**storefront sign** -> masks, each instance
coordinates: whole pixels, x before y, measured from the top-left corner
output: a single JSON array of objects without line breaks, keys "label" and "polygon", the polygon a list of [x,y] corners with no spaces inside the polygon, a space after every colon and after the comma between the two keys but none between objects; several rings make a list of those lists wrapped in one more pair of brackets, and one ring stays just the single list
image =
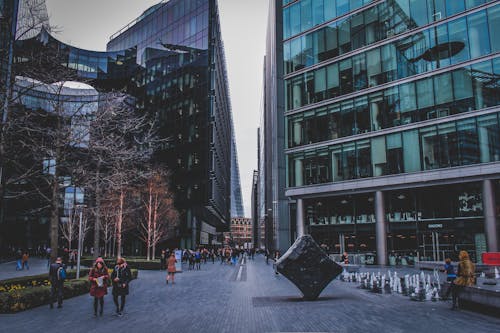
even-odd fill
[{"label": "storefront sign", "polygon": [[486,253],[482,253],[482,260],[483,264],[487,265],[496,266],[500,266],[500,252],[484,252]]},{"label": "storefront sign", "polygon": [[428,227],[430,229],[443,228],[443,225],[441,224],[429,224]]}]

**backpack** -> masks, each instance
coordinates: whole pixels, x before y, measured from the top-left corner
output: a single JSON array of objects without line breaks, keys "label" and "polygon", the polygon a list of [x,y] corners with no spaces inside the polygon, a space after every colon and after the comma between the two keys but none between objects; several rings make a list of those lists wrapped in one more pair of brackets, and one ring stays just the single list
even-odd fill
[{"label": "backpack", "polygon": [[64,266],[63,268],[62,266],[58,268],[57,273],[58,280],[65,280],[66,278],[66,272],[64,268]]}]

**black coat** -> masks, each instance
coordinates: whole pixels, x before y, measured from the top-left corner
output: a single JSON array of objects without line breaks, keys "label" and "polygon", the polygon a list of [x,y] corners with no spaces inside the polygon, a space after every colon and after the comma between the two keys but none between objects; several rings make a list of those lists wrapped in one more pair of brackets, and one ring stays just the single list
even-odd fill
[{"label": "black coat", "polygon": [[[113,287],[112,291],[113,295],[129,295],[129,284],[132,278],[131,269],[126,265],[125,267],[121,267],[115,266],[115,267],[111,275],[111,278]],[[116,277],[120,280],[117,282],[113,281]]]},{"label": "black coat", "polygon": [[64,282],[64,280],[59,279],[58,274],[58,269],[61,267],[65,269],[66,269],[65,265],[58,263],[53,263],[50,265],[49,274],[49,279],[52,285],[62,285]]}]

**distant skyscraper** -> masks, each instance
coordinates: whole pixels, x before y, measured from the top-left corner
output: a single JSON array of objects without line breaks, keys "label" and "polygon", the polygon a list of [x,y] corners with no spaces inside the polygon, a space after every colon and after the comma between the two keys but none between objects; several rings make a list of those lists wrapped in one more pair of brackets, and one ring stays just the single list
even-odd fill
[{"label": "distant skyscraper", "polygon": [[[412,0],[360,1],[285,0],[272,2],[269,43],[266,62],[266,102],[264,116],[265,149],[276,149],[268,159],[273,164],[266,172],[266,193],[277,184],[278,192],[285,190],[291,204],[292,229],[296,223],[304,224],[316,240],[329,246],[334,252],[376,252],[379,264],[394,264],[397,255],[403,256],[408,264],[416,260],[439,260],[455,256],[458,250],[468,250],[478,262],[483,251],[498,251],[499,228],[497,219],[500,193],[500,55],[500,1],[417,1]],[[269,181],[269,171],[278,176],[286,163],[286,184],[274,176]],[[286,131],[279,127],[286,123]]]},{"label": "distant skyscraper", "polygon": [[239,166],[236,145],[234,135],[233,136],[231,145],[232,149],[231,154],[232,154],[231,161],[231,216],[232,218],[245,216],[244,211],[241,188]]}]

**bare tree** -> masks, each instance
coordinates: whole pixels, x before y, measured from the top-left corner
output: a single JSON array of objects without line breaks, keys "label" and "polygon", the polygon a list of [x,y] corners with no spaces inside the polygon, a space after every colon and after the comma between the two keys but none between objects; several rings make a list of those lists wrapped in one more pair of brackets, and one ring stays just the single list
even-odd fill
[{"label": "bare tree", "polygon": [[152,170],[147,179],[143,191],[142,199],[145,214],[145,218],[139,224],[139,231],[140,239],[146,244],[147,256],[147,260],[155,259],[156,247],[158,243],[171,236],[178,222],[178,213],[173,204],[173,195],[169,188],[167,183],[168,173],[164,172],[160,167]]},{"label": "bare tree", "polygon": [[72,241],[76,239],[77,237],[78,230],[79,226],[78,224],[79,224],[78,218],[73,211],[74,210],[71,210],[68,216],[64,218],[63,219],[62,223],[60,225],[61,234],[68,244],[68,248],[71,249],[72,247]]},{"label": "bare tree", "polygon": [[[125,201],[128,190],[142,176],[141,168],[149,161],[155,146],[161,142],[155,134],[155,122],[146,115],[137,113],[134,108],[134,99],[124,93],[114,92],[103,95],[100,99],[100,106],[89,121],[89,163],[86,169],[86,188],[94,197],[95,212],[94,241],[95,256],[99,256],[101,217],[103,216],[101,207],[104,189],[108,192],[113,191],[121,193],[122,201],[117,201],[117,207],[126,206]],[[121,231],[116,233],[117,239],[121,243]],[[123,223],[117,220],[117,227],[120,231]],[[122,213],[126,212],[124,207]],[[123,213],[118,215],[123,217]]]}]

